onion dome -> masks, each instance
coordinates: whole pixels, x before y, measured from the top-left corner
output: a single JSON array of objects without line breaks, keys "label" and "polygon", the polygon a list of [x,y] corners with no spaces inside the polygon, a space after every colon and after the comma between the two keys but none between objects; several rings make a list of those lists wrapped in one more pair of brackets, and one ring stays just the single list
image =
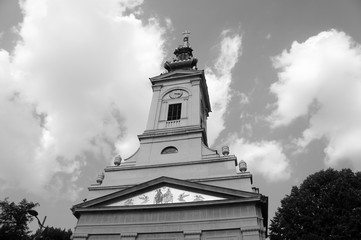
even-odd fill
[{"label": "onion dome", "polygon": [[121,163],[122,159],[120,155],[118,155],[114,157],[114,164],[115,166],[119,166]]},{"label": "onion dome", "polygon": [[183,45],[181,45],[177,48],[175,49],[174,53],[176,57],[171,61],[166,61],[164,64],[164,68],[169,72],[180,69],[190,70],[193,69],[197,69],[196,65],[198,61],[198,59],[193,57],[193,53],[192,55],[193,50],[189,44],[189,36],[190,32],[186,31],[182,34],[184,35],[183,41]]},{"label": "onion dome", "polygon": [[239,169],[241,173],[242,171],[242,173],[247,171],[247,165],[245,161],[243,160],[242,159],[239,163]]}]

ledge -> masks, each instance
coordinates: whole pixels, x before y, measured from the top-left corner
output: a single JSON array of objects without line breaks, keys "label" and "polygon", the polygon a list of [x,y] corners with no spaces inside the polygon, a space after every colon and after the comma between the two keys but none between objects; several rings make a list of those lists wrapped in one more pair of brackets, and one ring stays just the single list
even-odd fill
[{"label": "ledge", "polygon": [[197,125],[192,125],[194,126],[186,126],[172,127],[159,129],[153,130],[148,130],[144,131],[144,133],[140,135],[138,135],[138,138],[139,140],[149,138],[157,137],[162,136],[177,135],[193,133],[201,133],[205,131],[205,129]]},{"label": "ledge", "polygon": [[208,158],[207,160],[203,160],[184,162],[169,163],[163,164],[146,165],[134,166],[121,166],[123,165],[117,166],[109,166],[104,169],[105,172],[120,171],[138,170],[140,169],[157,168],[170,167],[186,165],[192,165],[210,163],[224,162],[231,161],[235,161],[238,159],[233,155],[227,155],[229,156],[218,157],[218,156],[212,159],[213,158]]},{"label": "ledge", "polygon": [[[210,178],[192,179],[186,179],[186,181],[193,182],[200,182],[198,183],[215,181],[224,180],[229,180],[238,179],[251,178],[251,182],[252,180],[252,175],[248,172],[244,172],[246,173],[230,176],[214,177]],[[89,191],[108,190],[121,190],[141,184],[142,183],[137,183],[139,184],[126,185],[106,186],[97,185],[93,185],[89,187],[88,188]]]}]

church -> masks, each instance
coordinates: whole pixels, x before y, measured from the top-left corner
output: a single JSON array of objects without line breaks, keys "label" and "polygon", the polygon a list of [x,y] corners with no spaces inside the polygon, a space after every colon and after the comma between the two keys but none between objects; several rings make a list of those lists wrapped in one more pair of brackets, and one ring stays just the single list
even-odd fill
[{"label": "church", "polygon": [[114,158],[114,165],[106,167],[103,173],[98,176],[96,183],[89,186],[87,200],[72,207],[73,214],[78,219],[73,236],[74,240],[260,240],[266,238],[268,221],[268,197],[259,193],[259,189],[253,186],[251,173],[247,171],[247,163],[231,155],[228,146],[223,146],[220,153],[208,147],[207,134],[207,120],[211,107],[204,70],[197,70],[197,58],[193,57],[193,50],[189,43],[189,33],[185,32],[182,45],[174,50],[175,59],[165,62],[166,73],[150,78],[153,94],[146,129],[138,138],[140,143],[138,150],[130,157],[123,160],[119,155]]}]

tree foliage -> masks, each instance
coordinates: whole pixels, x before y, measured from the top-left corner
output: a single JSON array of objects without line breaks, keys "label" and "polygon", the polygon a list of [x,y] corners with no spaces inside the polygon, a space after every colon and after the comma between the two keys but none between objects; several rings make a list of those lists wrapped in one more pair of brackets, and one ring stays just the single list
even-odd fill
[{"label": "tree foliage", "polygon": [[69,240],[71,239],[72,231],[69,229],[67,230],[59,228],[50,227],[46,227],[40,234],[38,230],[34,236],[38,236],[38,239],[45,240]]},{"label": "tree foliage", "polygon": [[292,240],[303,239],[307,240],[320,239],[335,240],[348,239],[361,239],[361,172],[354,173],[349,169],[345,169],[338,171],[331,169],[321,171],[309,176],[299,187],[295,186],[291,189],[291,194],[286,196],[281,202],[281,206],[277,211],[275,217],[271,220],[270,231],[270,240]]},{"label": "tree foliage", "polygon": [[28,240],[33,239],[58,240],[70,240],[72,233],[70,229],[68,230],[58,228],[50,227],[46,227],[42,231],[38,230],[35,234],[31,235],[28,227],[28,223],[32,221],[34,217],[29,214],[29,210],[30,210],[39,205],[38,203],[28,202],[25,198],[17,204],[13,202],[9,202],[7,197],[4,201],[0,201],[0,240]]},{"label": "tree foliage", "polygon": [[29,239],[28,234],[29,234],[28,223],[32,220],[32,216],[27,212],[31,209],[39,205],[38,203],[28,202],[25,198],[17,204],[13,202],[9,202],[7,198],[0,202],[0,240],[22,240]]}]

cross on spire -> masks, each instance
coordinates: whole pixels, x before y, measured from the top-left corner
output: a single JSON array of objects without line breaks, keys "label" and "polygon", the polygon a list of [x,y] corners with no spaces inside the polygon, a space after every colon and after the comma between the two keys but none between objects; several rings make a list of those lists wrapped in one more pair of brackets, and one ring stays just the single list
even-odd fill
[{"label": "cross on spire", "polygon": [[191,32],[190,32],[187,30],[182,33],[185,37],[188,37]]},{"label": "cross on spire", "polygon": [[187,31],[185,31],[182,33],[184,36],[183,40],[184,44],[183,42],[183,47],[189,47],[189,36],[190,32],[186,30]]}]

